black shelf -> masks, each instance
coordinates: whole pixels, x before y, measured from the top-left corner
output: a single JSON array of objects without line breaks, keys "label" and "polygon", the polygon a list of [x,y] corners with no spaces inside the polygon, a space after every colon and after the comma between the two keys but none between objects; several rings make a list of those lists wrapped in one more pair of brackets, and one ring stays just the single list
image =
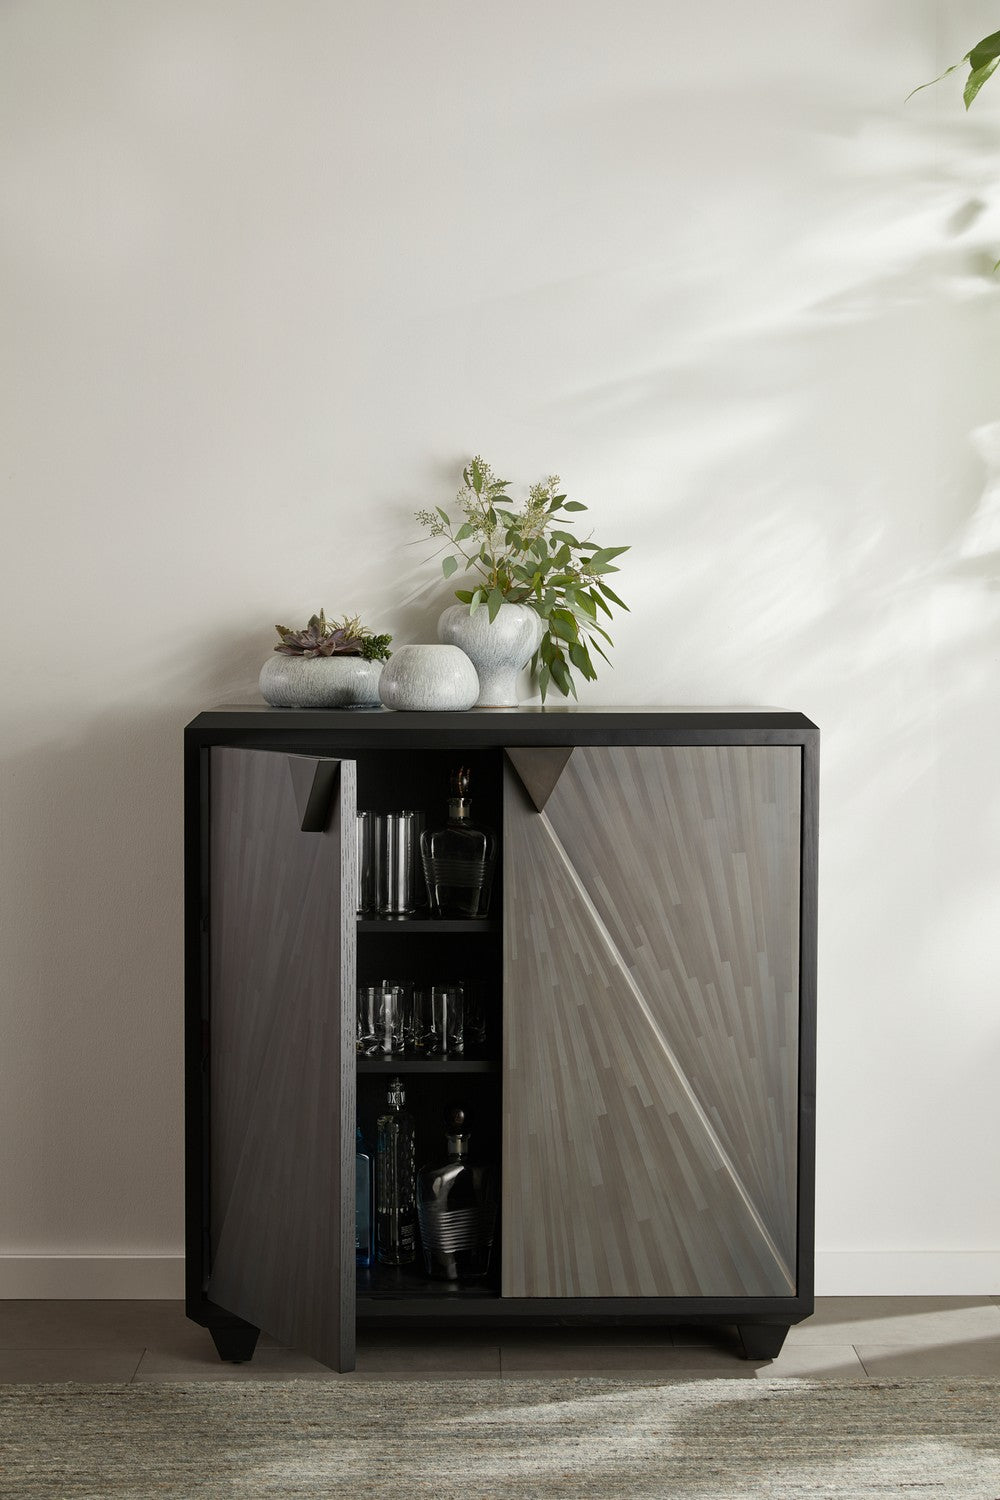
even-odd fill
[{"label": "black shelf", "polygon": [[357,922],[358,933],[398,934],[407,933],[434,934],[457,933],[496,933],[500,931],[500,921],[493,917],[460,919],[403,918],[359,918]]},{"label": "black shelf", "polygon": [[405,1058],[375,1058],[357,1057],[357,1072],[390,1076],[404,1073],[413,1074],[499,1074],[501,1065],[496,1059],[443,1058],[427,1059]]},{"label": "black shelf", "polygon": [[402,1299],[462,1301],[469,1299],[498,1299],[500,1290],[487,1278],[481,1281],[453,1282],[428,1277],[424,1272],[422,1259],[409,1266],[397,1267],[376,1264],[369,1268],[357,1268],[357,1295],[359,1307],[366,1301]]}]

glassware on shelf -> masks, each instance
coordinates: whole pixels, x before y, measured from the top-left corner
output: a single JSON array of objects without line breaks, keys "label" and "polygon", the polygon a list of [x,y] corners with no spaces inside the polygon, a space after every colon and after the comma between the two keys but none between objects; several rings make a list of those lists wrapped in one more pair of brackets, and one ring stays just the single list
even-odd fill
[{"label": "glassware on shelf", "polygon": [[436,985],[431,987],[431,1023],[434,1051],[447,1056],[461,1056],[464,1052],[464,996],[463,985]]},{"label": "glassware on shelf", "polygon": [[405,1091],[399,1078],[394,1078],[389,1085],[386,1112],[379,1117],[377,1124],[376,1199],[376,1251],[378,1262],[398,1266],[414,1262],[416,1255],[415,1163],[413,1118],[405,1109]]},{"label": "glassware on shelf", "polygon": [[414,1044],[419,1053],[426,1057],[461,1057],[464,1053],[464,990],[462,984],[438,984],[416,991],[414,998]]},{"label": "glassware on shelf", "polygon": [[369,1057],[401,1057],[412,1043],[413,1029],[413,998],[411,985],[382,982],[376,985],[359,987],[357,994],[357,1053]]},{"label": "glassware on shelf", "polygon": [[379,835],[381,879],[378,905],[380,913],[387,916],[409,916],[426,904],[423,875],[420,862],[420,840],[425,820],[424,814],[413,810],[385,813],[379,819],[380,831]]},{"label": "glassware on shelf", "polygon": [[382,981],[382,991],[393,990],[397,992],[393,1002],[396,1014],[393,1021],[394,1031],[398,1031],[400,1046],[392,1049],[394,1055],[413,1054],[415,1045],[415,990],[413,982],[407,979],[386,979]]},{"label": "glassware on shelf", "polygon": [[357,992],[357,1009],[356,1050],[359,1055],[373,1057],[379,1054],[381,1050],[379,1035],[379,1007],[381,996],[381,985],[377,986],[359,986]]},{"label": "glassware on shelf", "polygon": [[466,1049],[476,1050],[484,1047],[486,1040],[486,1023],[481,981],[464,985],[463,994],[464,1018],[464,1041]]},{"label": "glassware on shelf", "polygon": [[447,1158],[441,1164],[423,1167],[417,1177],[417,1203],[424,1262],[429,1276],[450,1281],[482,1279],[488,1272],[497,1216],[497,1180],[495,1171],[489,1165],[475,1165],[469,1162],[469,1137],[464,1109],[455,1107],[446,1112]]},{"label": "glassware on shelf", "polygon": [[470,814],[469,792],[471,771],[461,766],[451,777],[447,825],[442,829],[424,831],[421,840],[422,858],[432,915],[443,918],[468,918],[485,915],[488,908],[496,850],[496,839],[492,831],[472,825]]},{"label": "glassware on shelf", "polygon": [[405,1051],[406,1009],[407,994],[402,986],[383,983],[381,987],[381,994],[379,1008],[379,1037],[382,1056],[401,1056]]},{"label": "glassware on shelf", "polygon": [[378,819],[375,812],[360,809],[357,813],[357,864],[358,894],[357,915],[362,916],[372,916],[377,913],[379,894],[379,855],[380,845]]},{"label": "glassware on shelf", "polygon": [[360,1267],[370,1267],[373,1260],[372,1174],[372,1160],[364,1148],[364,1140],[360,1125],[356,1130],[356,1265]]}]

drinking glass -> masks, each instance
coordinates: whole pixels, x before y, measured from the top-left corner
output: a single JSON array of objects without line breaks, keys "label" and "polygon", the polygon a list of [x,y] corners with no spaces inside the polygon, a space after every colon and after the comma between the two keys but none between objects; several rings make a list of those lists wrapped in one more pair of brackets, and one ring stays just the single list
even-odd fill
[{"label": "drinking glass", "polygon": [[381,1050],[379,1035],[379,1012],[382,990],[381,985],[357,987],[357,1051],[360,1056],[376,1056]]},{"label": "drinking glass", "polygon": [[405,1050],[406,1006],[406,991],[402,986],[384,983],[379,987],[378,1018],[378,1034],[379,1050],[383,1056],[402,1056]]},{"label": "drinking glass", "polygon": [[429,1056],[461,1056],[464,1052],[464,1017],[463,986],[459,984],[438,984],[418,993],[416,1035],[417,1045]]},{"label": "drinking glass", "polygon": [[463,996],[464,1020],[464,1043],[473,1049],[484,1047],[486,1039],[486,1030],[485,1011],[483,1003],[481,984],[475,982],[464,986]]},{"label": "drinking glass", "polygon": [[402,1052],[407,1053],[414,1051],[416,1039],[416,1025],[415,992],[413,982],[405,979],[387,979],[382,981],[382,992],[389,990],[398,991],[398,998],[395,1003],[399,1012],[399,1027],[402,1038]]},{"label": "drinking glass", "polygon": [[391,916],[410,915],[416,910],[420,893],[417,881],[421,815],[411,810],[383,814],[380,818],[381,871],[379,909],[383,914]]},{"label": "drinking glass", "polygon": [[375,813],[360,809],[357,813],[357,855],[358,897],[357,912],[359,916],[373,915],[378,909],[379,874],[379,854],[378,821]]}]

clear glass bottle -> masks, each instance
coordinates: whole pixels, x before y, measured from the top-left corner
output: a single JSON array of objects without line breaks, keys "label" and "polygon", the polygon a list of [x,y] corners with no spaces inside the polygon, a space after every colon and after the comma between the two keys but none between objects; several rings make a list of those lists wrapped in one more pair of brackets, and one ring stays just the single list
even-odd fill
[{"label": "clear glass bottle", "polygon": [[365,1150],[362,1131],[359,1125],[356,1130],[356,1266],[369,1268],[373,1260],[372,1179],[372,1160]]},{"label": "clear glass bottle", "polygon": [[377,1121],[376,1202],[376,1250],[378,1262],[399,1266],[414,1262],[416,1255],[415,1169],[414,1124],[412,1117],[405,1109],[405,1091],[399,1078],[393,1078],[389,1086],[386,1111]]},{"label": "clear glass bottle", "polygon": [[448,823],[444,828],[424,831],[421,837],[421,850],[432,915],[444,918],[466,918],[485,915],[488,907],[496,850],[496,838],[491,830],[478,827],[471,822],[469,792],[471,773],[467,767],[461,767],[452,775],[448,805]]},{"label": "clear glass bottle", "polygon": [[455,1106],[446,1112],[447,1158],[443,1163],[421,1168],[417,1180],[418,1213],[425,1265],[429,1276],[450,1281],[482,1279],[488,1272],[497,1216],[497,1178],[492,1166],[471,1164],[468,1159],[469,1140],[464,1109]]}]

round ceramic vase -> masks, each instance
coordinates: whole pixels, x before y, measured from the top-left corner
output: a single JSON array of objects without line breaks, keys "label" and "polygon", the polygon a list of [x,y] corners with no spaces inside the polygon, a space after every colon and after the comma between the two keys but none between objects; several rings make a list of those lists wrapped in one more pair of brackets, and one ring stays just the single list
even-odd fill
[{"label": "round ceramic vase", "polygon": [[475,668],[467,655],[454,645],[412,644],[397,648],[383,672],[379,687],[381,700],[386,708],[404,711],[448,711],[467,710],[475,705],[479,692],[479,683]]},{"label": "round ceramic vase", "polygon": [[481,688],[475,706],[495,708],[517,707],[517,679],[540,643],[544,626],[538,614],[528,605],[504,603],[491,623],[485,605],[471,615],[467,605],[456,604],[445,609],[437,622],[439,639],[460,647],[474,663]]},{"label": "round ceramic vase", "polygon": [[282,708],[370,708],[379,706],[379,683],[383,667],[381,662],[346,656],[309,657],[275,653],[264,664],[259,677],[259,691],[270,705]]}]

